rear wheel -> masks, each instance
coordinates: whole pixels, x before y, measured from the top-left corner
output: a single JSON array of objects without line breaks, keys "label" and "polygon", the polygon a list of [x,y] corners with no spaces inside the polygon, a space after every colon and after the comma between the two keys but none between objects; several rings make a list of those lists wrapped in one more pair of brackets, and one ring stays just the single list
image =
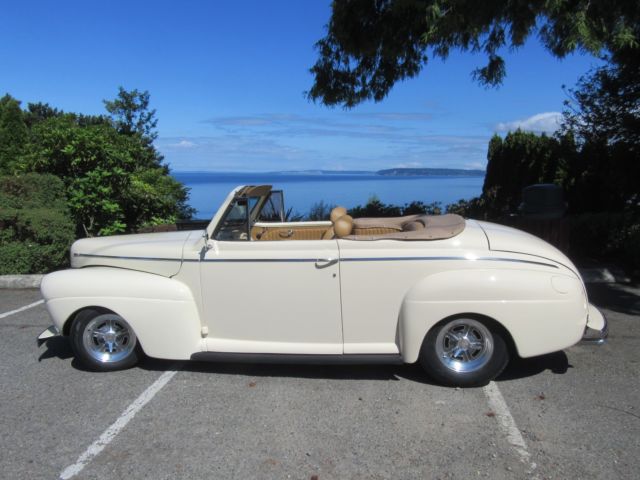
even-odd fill
[{"label": "rear wheel", "polygon": [[86,310],[77,316],[72,325],[70,333],[72,347],[77,359],[87,368],[97,371],[111,371],[129,368],[135,365],[139,359],[139,350],[137,338],[132,328],[122,317],[112,312],[91,310]]},{"label": "rear wheel", "polygon": [[508,348],[502,331],[492,322],[478,318],[466,317],[459,317],[441,322],[430,330],[425,339],[421,348],[420,361],[423,367],[434,379],[443,384],[451,386],[472,387],[485,385],[500,374],[507,365],[509,358]]}]

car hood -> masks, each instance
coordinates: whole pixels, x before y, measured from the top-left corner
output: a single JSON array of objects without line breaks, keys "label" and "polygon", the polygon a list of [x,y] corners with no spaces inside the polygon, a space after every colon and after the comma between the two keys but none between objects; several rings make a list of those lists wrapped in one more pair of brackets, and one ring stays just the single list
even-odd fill
[{"label": "car hood", "polygon": [[511,252],[535,256],[556,262],[568,268],[578,275],[578,270],[568,258],[567,256],[555,247],[540,238],[520,230],[502,225],[486,222],[478,221],[479,226],[483,229],[489,243],[489,249],[493,251]]},{"label": "car hood", "polygon": [[194,231],[180,231],[159,233],[123,235],[80,239],[71,246],[71,267],[80,268],[91,266],[110,266],[158,274],[169,277],[177,274],[181,267],[183,254],[183,247],[188,238],[194,234],[201,236],[202,232]]}]

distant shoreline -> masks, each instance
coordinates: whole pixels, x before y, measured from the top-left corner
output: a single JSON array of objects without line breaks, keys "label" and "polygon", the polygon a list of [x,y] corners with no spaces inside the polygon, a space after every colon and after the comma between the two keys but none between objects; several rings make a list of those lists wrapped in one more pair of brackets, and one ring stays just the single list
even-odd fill
[{"label": "distant shoreline", "polygon": [[461,169],[439,168],[395,168],[391,169],[380,170],[375,173],[384,176],[471,176],[475,177],[480,176],[485,176],[486,172],[483,170]]},{"label": "distant shoreline", "polygon": [[173,170],[172,174],[182,175],[193,174],[199,174],[242,175],[316,175],[320,176],[341,175],[360,175],[394,177],[468,177],[484,177],[486,173],[485,170],[440,168],[394,168],[375,171],[351,170],[303,170],[281,171],[257,172],[227,172],[205,171],[183,171]]}]

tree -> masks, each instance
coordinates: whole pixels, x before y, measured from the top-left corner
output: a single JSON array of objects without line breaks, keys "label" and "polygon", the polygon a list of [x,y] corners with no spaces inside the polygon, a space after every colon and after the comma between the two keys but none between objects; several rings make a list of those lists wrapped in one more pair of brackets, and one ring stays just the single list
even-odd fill
[{"label": "tree", "polygon": [[61,116],[64,112],[51,106],[46,103],[39,102],[37,103],[28,103],[27,109],[24,113],[25,124],[30,128],[37,123],[45,120],[49,118]]},{"label": "tree", "polygon": [[155,111],[149,109],[149,92],[126,91],[121,88],[116,100],[104,102],[112,116],[66,113],[43,103],[29,104],[26,111],[21,110],[20,102],[7,95],[0,100],[0,173],[22,174],[30,172],[53,175],[63,181],[68,210],[76,225],[76,236],[104,235],[134,231],[149,224],[172,223],[179,218],[189,218],[194,211],[188,205],[188,189],[171,177],[161,155],[154,147]]},{"label": "tree", "polygon": [[571,174],[575,166],[577,152],[575,142],[570,134],[560,137],[551,137],[518,130],[508,133],[504,139],[495,134],[489,144],[487,169],[483,188],[482,197],[487,213],[493,216],[516,212],[521,202],[521,192],[524,187],[538,183],[554,183],[564,186],[566,190],[570,188]]},{"label": "tree", "polygon": [[0,174],[5,173],[14,173],[18,168],[18,163],[27,141],[28,131],[20,105],[19,101],[7,94],[0,99]]},{"label": "tree", "polygon": [[83,118],[72,114],[65,114],[60,116],[51,117],[34,125],[28,151],[24,157],[24,171],[53,174],[62,179],[65,184],[69,208],[77,226],[77,234],[81,236],[105,235],[133,231],[146,224],[163,222],[170,223],[179,218],[190,217],[191,211],[186,202],[188,197],[185,187],[168,175],[168,169],[159,162],[154,154],[155,150],[139,135],[123,135],[109,123],[83,124]]},{"label": "tree", "polygon": [[608,52],[621,62],[626,57],[618,52],[631,51],[638,55],[640,44],[640,3],[635,0],[487,0],[335,0],[332,5],[332,14],[325,37],[315,44],[320,56],[311,70],[315,82],[307,94],[308,98],[330,106],[341,104],[349,108],[367,99],[382,101],[396,82],[416,76],[427,63],[429,56],[446,59],[452,49],[485,54],[487,63],[473,71],[473,75],[482,85],[499,86],[506,74],[506,65],[500,53],[504,48],[517,49],[532,35],[537,34],[545,48],[554,56],[561,58],[574,51],[583,51],[598,55]]},{"label": "tree", "polygon": [[150,99],[150,95],[148,91],[141,92],[136,89],[129,91],[125,90],[123,87],[119,87],[118,96],[113,100],[104,100],[104,104],[107,111],[110,114],[115,126],[119,132],[129,135],[137,134],[150,141],[156,140],[157,136],[155,129],[157,125],[156,113],[155,109],[149,110]]},{"label": "tree", "polygon": [[581,77],[575,89],[568,90],[571,98],[565,102],[563,129],[574,133],[581,143],[603,141],[609,144],[624,143],[627,148],[637,153],[640,148],[640,54],[635,62],[627,62],[623,65],[614,62],[596,69]]},{"label": "tree", "polygon": [[565,102],[563,133],[569,132],[575,136],[580,147],[580,155],[572,173],[575,180],[573,187],[594,212],[603,209],[615,210],[640,207],[640,187],[637,180],[640,176],[640,56],[623,50],[610,60],[610,64],[594,69],[580,79],[575,89],[569,90],[571,99]]}]

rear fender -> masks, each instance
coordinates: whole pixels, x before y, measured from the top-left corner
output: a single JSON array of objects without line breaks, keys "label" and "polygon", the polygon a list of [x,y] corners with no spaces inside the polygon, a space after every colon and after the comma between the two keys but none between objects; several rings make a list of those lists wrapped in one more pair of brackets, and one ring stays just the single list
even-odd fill
[{"label": "rear fender", "polygon": [[408,363],[417,361],[423,340],[430,329],[443,319],[464,314],[473,314],[488,317],[502,325],[510,335],[520,357],[529,357],[557,351],[575,344],[581,339],[586,324],[588,304],[580,281],[574,276],[540,270],[490,269],[472,270],[449,270],[423,278],[405,296],[400,314],[398,334],[403,360]]}]

